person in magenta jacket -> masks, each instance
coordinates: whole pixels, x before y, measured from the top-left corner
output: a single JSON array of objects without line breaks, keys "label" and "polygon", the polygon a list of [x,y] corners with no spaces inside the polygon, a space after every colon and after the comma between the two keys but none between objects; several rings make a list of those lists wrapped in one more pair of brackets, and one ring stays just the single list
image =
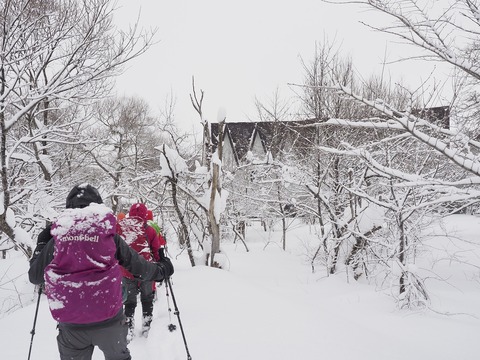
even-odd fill
[{"label": "person in magenta jacket", "polygon": [[169,259],[162,259],[158,263],[148,262],[130,247],[126,243],[116,232],[116,220],[111,210],[105,206],[97,190],[92,185],[84,184],[74,187],[67,197],[66,208],[49,227],[40,233],[35,251],[30,261],[29,278],[33,284],[44,284],[52,316],[58,323],[58,331],[57,342],[61,360],[90,360],[96,345],[109,360],[130,360],[131,356],[127,347],[127,328],[122,305],[122,266],[139,280],[160,281],[171,276],[174,270]]},{"label": "person in magenta jacket", "polygon": [[[144,203],[136,203],[131,206],[128,216],[121,220],[118,228],[119,234],[125,239],[126,243],[147,261],[160,261],[161,251],[165,245],[165,241],[162,237],[158,235],[154,228],[147,224],[147,216],[148,210]],[[123,278],[124,304],[125,314],[129,328],[127,338],[130,342],[134,336],[135,322],[135,311],[137,304],[137,299],[139,292],[142,306],[142,335],[148,338],[148,333],[152,322],[155,282],[147,280],[140,281],[134,278],[128,270],[123,269]]]}]

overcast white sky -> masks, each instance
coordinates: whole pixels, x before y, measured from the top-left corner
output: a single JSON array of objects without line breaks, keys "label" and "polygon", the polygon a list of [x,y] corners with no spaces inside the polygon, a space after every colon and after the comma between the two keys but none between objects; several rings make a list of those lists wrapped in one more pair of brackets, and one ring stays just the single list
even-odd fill
[{"label": "overcast white sky", "polygon": [[[125,73],[117,82],[119,95],[137,95],[147,100],[155,111],[163,107],[167,96],[172,93],[176,99],[176,119],[185,129],[198,125],[198,116],[190,103],[191,81],[194,75],[197,88],[205,91],[204,114],[209,121],[216,121],[219,109],[224,108],[229,122],[255,119],[255,96],[265,103],[278,88],[284,98],[294,96],[287,83],[301,83],[303,78],[300,57],[308,61],[314,56],[315,42],[322,41],[325,37],[341,45],[342,53],[353,58],[357,70],[365,79],[375,72],[379,73],[385,53],[388,61],[397,60],[401,54],[408,55],[408,48],[399,46],[360,24],[360,20],[368,22],[379,19],[380,15],[354,5],[344,6],[327,4],[319,0],[272,1],[258,0],[231,1],[225,0],[177,0],[173,1],[153,0],[118,0],[118,19],[123,23],[134,23],[140,10],[140,25],[144,27],[158,27],[157,38],[159,42],[140,58],[131,63]],[[420,74],[418,63],[392,66],[389,70],[394,78],[402,77],[408,82],[426,78],[430,71],[424,69]]]}]

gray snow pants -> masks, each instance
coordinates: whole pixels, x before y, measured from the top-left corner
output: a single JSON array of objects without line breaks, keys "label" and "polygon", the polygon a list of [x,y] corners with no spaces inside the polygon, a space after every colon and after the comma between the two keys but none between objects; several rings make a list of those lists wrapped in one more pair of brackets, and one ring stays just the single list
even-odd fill
[{"label": "gray snow pants", "polygon": [[57,342],[61,360],[91,360],[95,345],[104,353],[105,360],[131,360],[130,352],[127,347],[127,342],[126,338],[128,328],[125,322],[122,308],[122,311],[113,318],[101,323],[93,325],[79,326],[59,323],[58,328],[59,332],[57,338]]},{"label": "gray snow pants", "polygon": [[154,281],[140,281],[136,279],[131,279],[124,277],[122,281],[123,289],[123,301],[125,308],[125,315],[128,317],[133,317],[137,303],[137,297],[140,292],[140,298],[142,305],[142,312],[143,316],[152,316],[153,308],[153,301],[155,296],[154,289]]}]

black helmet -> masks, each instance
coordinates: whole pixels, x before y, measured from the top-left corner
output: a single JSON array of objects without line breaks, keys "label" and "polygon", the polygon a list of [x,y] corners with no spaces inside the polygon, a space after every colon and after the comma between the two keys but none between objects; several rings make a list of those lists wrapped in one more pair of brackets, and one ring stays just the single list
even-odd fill
[{"label": "black helmet", "polygon": [[66,208],[82,208],[86,207],[92,203],[96,203],[100,204],[104,202],[103,201],[97,189],[89,184],[82,184],[80,185],[76,185],[70,192],[67,197],[66,202]]}]

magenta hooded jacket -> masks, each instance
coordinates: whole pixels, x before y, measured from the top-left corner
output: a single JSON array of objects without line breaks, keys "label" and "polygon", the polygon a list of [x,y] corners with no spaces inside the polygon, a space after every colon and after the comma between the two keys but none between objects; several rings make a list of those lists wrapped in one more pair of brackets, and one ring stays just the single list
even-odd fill
[{"label": "magenta hooded jacket", "polygon": [[120,311],[122,304],[121,284],[122,276],[120,266],[115,257],[116,247],[114,239],[116,226],[116,220],[110,209],[101,204],[92,204],[84,208],[66,209],[53,224],[51,230],[55,243],[53,259],[45,269],[45,291],[49,301],[49,305],[53,318],[61,323],[85,324],[99,322],[113,317]]}]

